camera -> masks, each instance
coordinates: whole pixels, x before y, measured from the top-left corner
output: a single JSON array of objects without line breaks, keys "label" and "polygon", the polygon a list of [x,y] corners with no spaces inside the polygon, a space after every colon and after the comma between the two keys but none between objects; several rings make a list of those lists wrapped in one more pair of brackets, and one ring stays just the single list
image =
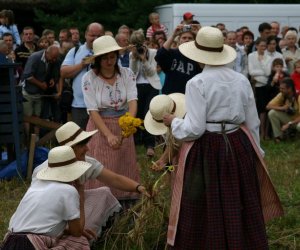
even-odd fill
[{"label": "camera", "polygon": [[297,112],[296,111],[293,107],[289,107],[286,111],[287,114],[289,115],[293,115]]},{"label": "camera", "polygon": [[182,29],[182,32],[186,32],[191,31],[191,25],[184,25]]},{"label": "camera", "polygon": [[145,50],[144,45],[142,44],[136,44],[136,49],[138,54],[144,54]]}]

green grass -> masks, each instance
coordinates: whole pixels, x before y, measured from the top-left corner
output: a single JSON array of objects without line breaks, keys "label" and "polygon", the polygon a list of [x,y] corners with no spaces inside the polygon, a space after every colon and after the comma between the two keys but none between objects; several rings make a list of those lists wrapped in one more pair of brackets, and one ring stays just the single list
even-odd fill
[{"label": "green grass", "polygon": [[[284,249],[289,249],[293,250],[300,249],[300,151],[300,139],[298,135],[298,138],[277,144],[272,141],[268,141],[261,143],[266,153],[265,161],[266,160],[269,172],[284,207],[285,215],[268,223],[267,230],[271,250]],[[0,181],[0,240],[5,235],[10,218],[27,188],[29,183],[24,184],[17,179],[10,181]],[[149,213],[147,219],[147,227],[142,230],[146,230],[140,239],[148,246],[153,246],[152,249],[163,249],[165,242],[165,235],[166,225],[161,225],[161,228],[156,230],[158,234],[153,234],[153,226],[156,222],[154,220],[158,218],[160,222],[166,223],[167,218],[160,218],[154,214]],[[144,183],[151,185],[159,177],[161,173],[153,173],[147,169],[152,163],[146,158],[144,148],[138,147],[138,159],[140,166]],[[169,193],[168,185],[169,181],[163,180],[159,188],[166,191],[159,194],[160,198],[159,203],[165,202],[167,208],[169,204],[168,191]],[[105,247],[104,243],[97,245],[95,249],[112,249],[109,247]],[[139,244],[135,242],[131,242],[130,249],[138,249]],[[149,222],[150,217],[154,218],[152,223]],[[167,213],[165,210],[159,215]],[[119,249],[125,249],[125,247],[119,247]],[[112,239],[106,239],[107,242]]]}]

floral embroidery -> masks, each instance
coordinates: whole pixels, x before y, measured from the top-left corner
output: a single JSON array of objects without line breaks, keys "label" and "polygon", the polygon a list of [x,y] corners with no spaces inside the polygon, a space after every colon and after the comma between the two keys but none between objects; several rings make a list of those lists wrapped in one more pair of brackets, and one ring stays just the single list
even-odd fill
[{"label": "floral embroidery", "polygon": [[[123,98],[122,100],[121,92],[119,88],[119,84],[117,83],[113,86],[108,86],[107,84],[106,89],[107,89],[109,93],[110,103],[115,110],[118,110],[118,106],[123,103]],[[114,88],[115,85],[115,90]]]}]

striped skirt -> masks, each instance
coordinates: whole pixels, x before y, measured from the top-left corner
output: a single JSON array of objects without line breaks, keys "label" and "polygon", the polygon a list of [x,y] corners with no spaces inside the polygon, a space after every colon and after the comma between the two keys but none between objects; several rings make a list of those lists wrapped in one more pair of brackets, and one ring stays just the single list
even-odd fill
[{"label": "striped skirt", "polygon": [[[140,176],[137,164],[137,160],[133,136],[124,139],[120,148],[116,150],[111,148],[108,143],[106,137],[100,132],[94,135],[89,142],[88,146],[89,148],[88,155],[96,159],[104,165],[104,167],[118,174],[123,175],[132,179],[136,181],[136,182],[140,182]],[[121,135],[121,130],[118,124],[118,117],[102,117],[106,125],[114,135]],[[112,194],[120,200],[124,199],[134,199],[138,198],[138,194],[134,193],[126,192],[111,188]],[[97,188],[105,185],[97,180],[90,180],[85,184],[85,188],[88,189]],[[87,127],[87,131],[89,131],[97,129],[94,123],[90,117]]]},{"label": "striped skirt", "polygon": [[88,240],[84,236],[76,237],[68,235],[64,235],[60,238],[52,237],[44,235],[33,234],[27,233],[29,234],[19,234],[9,233],[5,236],[4,243],[3,250],[43,250],[47,249],[64,250],[89,250],[90,246]]},{"label": "striped skirt", "polygon": [[226,134],[229,141],[230,147],[226,143],[222,134],[210,133],[205,134],[194,143],[187,156],[183,182],[183,186],[179,217],[175,242],[174,246],[168,249],[178,249],[182,250],[187,249],[249,249],[258,250],[268,249],[268,244],[261,204],[260,189],[256,168],[258,159],[249,139],[241,130]]}]

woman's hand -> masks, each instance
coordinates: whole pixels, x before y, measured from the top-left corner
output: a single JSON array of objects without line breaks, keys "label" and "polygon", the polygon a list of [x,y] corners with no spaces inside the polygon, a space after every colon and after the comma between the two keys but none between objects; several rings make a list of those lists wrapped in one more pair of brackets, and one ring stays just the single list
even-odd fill
[{"label": "woman's hand", "polygon": [[120,142],[121,144],[120,138],[112,134],[111,134],[107,136],[107,139],[109,146],[113,148],[114,149],[118,149],[120,146]]},{"label": "woman's hand", "polygon": [[150,198],[151,197],[149,193],[148,193],[146,189],[143,185],[139,185],[137,189],[137,191],[141,194],[146,196]]},{"label": "woman's hand", "polygon": [[175,117],[175,115],[167,114],[163,116],[163,123],[167,126],[169,127],[169,125],[170,127],[173,120]]},{"label": "woman's hand", "polygon": [[152,166],[150,168],[153,170],[158,172],[159,171],[165,170],[164,169],[167,164],[163,159],[160,159],[155,162],[152,162]]}]

